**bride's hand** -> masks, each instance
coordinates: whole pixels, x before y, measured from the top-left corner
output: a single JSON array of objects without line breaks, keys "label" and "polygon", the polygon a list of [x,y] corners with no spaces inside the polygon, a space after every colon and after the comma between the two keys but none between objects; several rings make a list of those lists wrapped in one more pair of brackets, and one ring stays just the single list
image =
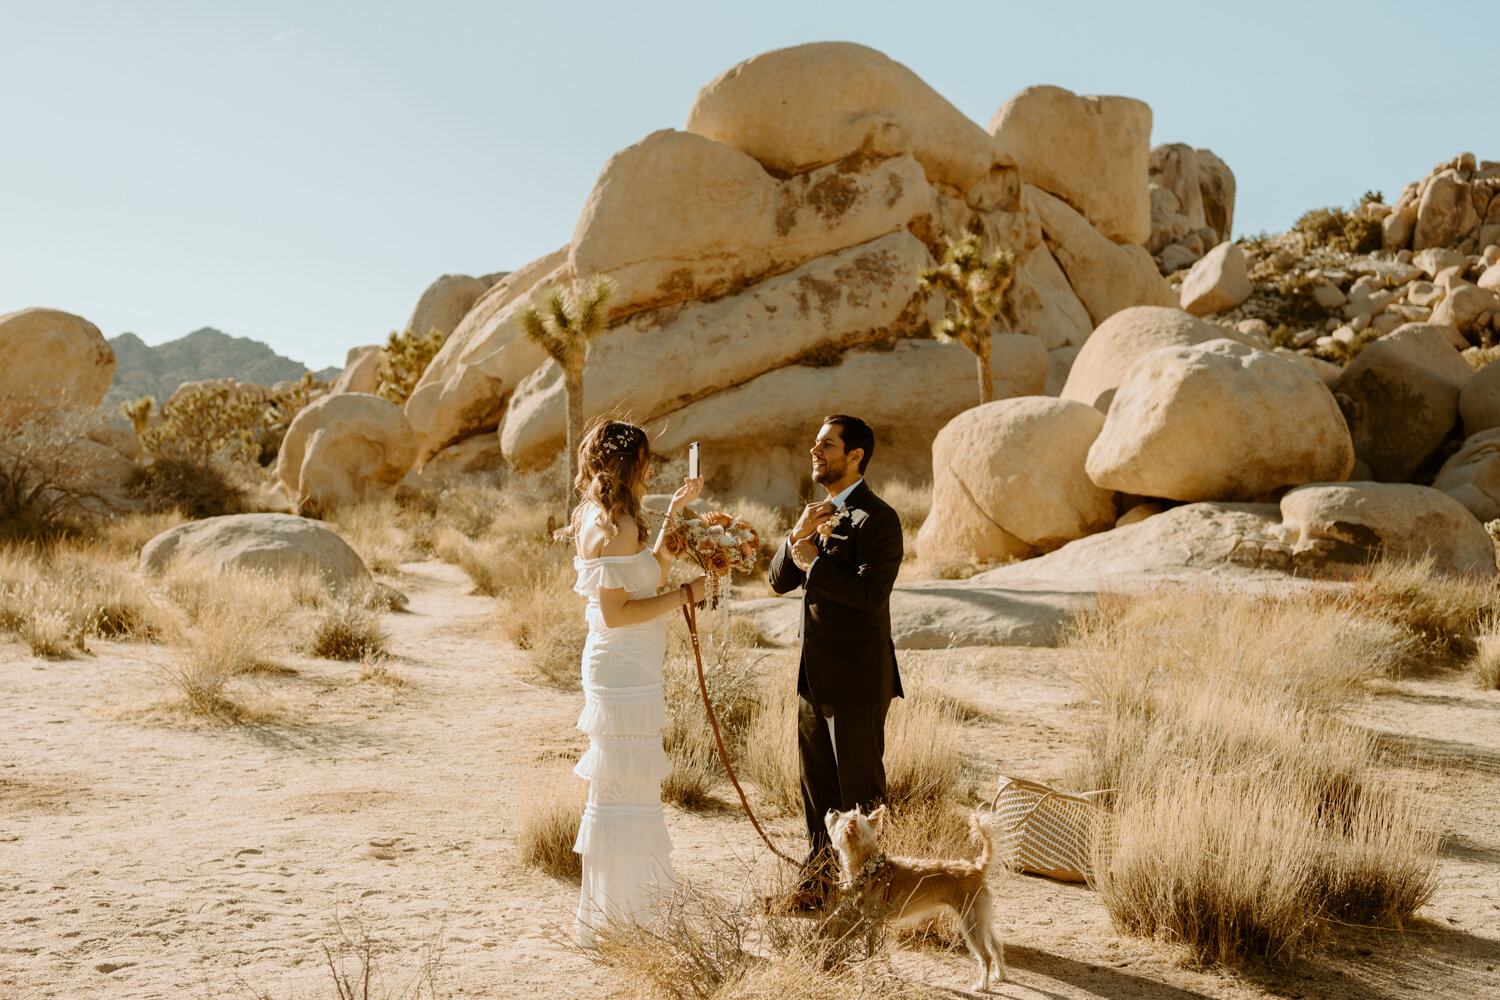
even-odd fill
[{"label": "bride's hand", "polygon": [[676,513],[700,495],[704,481],[702,477],[693,478],[685,477],[683,485],[677,489],[672,498],[669,507],[670,513]]},{"label": "bride's hand", "polygon": [[692,602],[696,604],[705,600],[707,595],[707,590],[706,575],[700,575],[690,583],[692,595]]}]

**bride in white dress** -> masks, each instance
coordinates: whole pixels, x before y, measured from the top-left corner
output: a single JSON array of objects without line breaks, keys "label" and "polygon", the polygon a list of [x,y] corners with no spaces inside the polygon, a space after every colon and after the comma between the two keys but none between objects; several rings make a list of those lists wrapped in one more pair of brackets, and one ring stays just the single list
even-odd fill
[{"label": "bride in white dress", "polygon": [[[581,945],[595,944],[595,930],[607,924],[649,921],[653,894],[672,884],[671,845],[661,809],[660,784],[671,770],[660,733],[667,721],[662,684],[666,615],[680,608],[688,598],[682,588],[660,595],[671,561],[660,536],[650,548],[640,506],[653,466],[645,431],[629,423],[599,420],[586,431],[579,448],[579,471],[575,486],[581,499],[568,530],[576,546],[577,592],[589,598],[586,614],[589,629],[582,662],[584,707],[576,726],[589,737],[590,748],[573,769],[590,783],[587,805],[573,850],[582,856],[583,876],[576,931]],[[673,513],[698,496],[703,480],[687,478],[670,500]],[[706,581],[701,574],[691,585],[692,600],[702,600]]]}]

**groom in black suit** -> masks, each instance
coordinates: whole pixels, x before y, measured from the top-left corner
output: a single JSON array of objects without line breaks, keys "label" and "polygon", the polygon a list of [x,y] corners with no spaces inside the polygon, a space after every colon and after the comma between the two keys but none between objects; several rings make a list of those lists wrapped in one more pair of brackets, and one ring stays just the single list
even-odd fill
[{"label": "groom in black suit", "polygon": [[862,479],[876,445],[870,427],[855,416],[837,415],[826,417],[811,450],[813,480],[827,491],[828,499],[808,505],[770,564],[769,579],[778,595],[803,586],[798,729],[803,804],[811,847],[804,880],[794,906],[819,906],[831,863],[824,815],[828,809],[870,808],[885,798],[884,725],[891,698],[903,695],[891,635],[889,599],[904,554],[899,516]]}]

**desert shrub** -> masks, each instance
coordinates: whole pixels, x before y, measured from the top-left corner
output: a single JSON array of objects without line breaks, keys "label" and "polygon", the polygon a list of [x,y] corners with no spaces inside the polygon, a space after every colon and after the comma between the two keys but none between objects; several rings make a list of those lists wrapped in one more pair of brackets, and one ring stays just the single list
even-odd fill
[{"label": "desert shrub", "polygon": [[1475,371],[1481,370],[1496,360],[1500,358],[1500,346],[1491,346],[1489,347],[1473,347],[1461,352],[1464,358]]},{"label": "desert shrub", "polygon": [[522,863],[559,878],[581,881],[582,869],[581,857],[572,850],[581,824],[587,789],[570,771],[558,771],[528,783],[529,792],[519,805],[516,820],[516,849]]},{"label": "desert shrub", "polygon": [[409,542],[401,526],[402,509],[395,501],[387,500],[362,503],[339,508],[328,514],[326,521],[361,557],[371,572],[378,575],[394,574],[398,571],[400,564],[418,558],[419,554]]},{"label": "desert shrub", "polygon": [[[952,708],[929,687],[913,684],[906,698],[893,700],[886,721],[885,767],[887,779],[887,801],[897,811],[910,806],[945,803],[958,794],[962,767],[960,723]],[[791,660],[780,670],[768,673],[762,687],[760,710],[748,722],[742,760],[738,762],[742,778],[748,778],[758,786],[763,800],[785,815],[796,815],[802,810],[797,743],[797,721],[796,660]]]},{"label": "desert shrub", "polygon": [[[691,809],[717,803],[710,790],[725,778],[711,726],[703,706],[692,649],[685,637],[680,637],[664,665],[663,676],[668,722],[663,738],[673,771],[663,783],[662,799]],[[731,641],[715,644],[703,636],[704,678],[726,748],[736,769],[743,758],[750,725],[760,708],[766,676],[765,654],[755,654],[743,634],[730,633]]]},{"label": "desert shrub", "polygon": [[1350,341],[1335,340],[1330,344],[1317,350],[1317,357],[1345,367],[1367,347],[1384,335],[1374,325],[1357,332]]},{"label": "desert shrub", "polygon": [[1274,308],[1267,320],[1275,326],[1287,326],[1291,332],[1313,327],[1321,327],[1333,313],[1317,302],[1313,291],[1323,279],[1302,271],[1292,271],[1275,275],[1267,283],[1275,295]]},{"label": "desert shrub", "polygon": [[114,502],[99,492],[90,479],[89,469],[79,461],[77,451],[86,437],[90,422],[85,418],[61,411],[48,411],[0,428],[0,541],[43,541],[81,533],[94,528],[116,510]]},{"label": "desert shrub", "polygon": [[1381,221],[1355,213],[1348,213],[1336,208],[1322,208],[1305,212],[1294,225],[1294,230],[1304,235],[1310,243],[1339,252],[1354,254],[1372,253],[1381,249]]},{"label": "desert shrub", "polygon": [[291,599],[282,582],[259,574],[234,571],[210,571],[189,567],[172,567],[162,580],[162,590],[181,613],[165,617],[163,632],[170,655],[158,669],[163,677],[182,696],[185,706],[194,713],[235,721],[243,717],[242,707],[226,694],[227,685],[236,677],[268,670],[268,655],[281,636],[283,617],[291,608]]},{"label": "desert shrub", "polygon": [[934,1000],[951,995],[951,990],[900,978],[887,961],[870,961],[862,935],[842,937],[822,923],[762,912],[754,901],[768,894],[746,874],[746,889],[733,901],[699,888],[680,888],[660,902],[661,916],[649,923],[597,929],[597,946],[586,953],[591,960],[617,971],[622,995],[657,1000],[718,1000],[795,997],[811,1000]]},{"label": "desert shrub", "polygon": [[59,659],[86,648],[87,637],[152,640],[158,636],[161,612],[131,568],[99,546],[74,547],[55,545],[44,548],[36,547],[0,550],[0,632],[12,632],[28,644],[34,655]]},{"label": "desert shrub", "polygon": [[1470,665],[1470,673],[1476,685],[1485,690],[1500,690],[1500,634],[1496,634],[1493,621],[1478,641],[1476,651]]},{"label": "desert shrub", "polygon": [[223,465],[215,461],[202,462],[174,457],[157,458],[139,471],[130,484],[130,495],[143,502],[149,511],[160,513],[177,512],[190,520],[245,512],[248,508],[248,492]]},{"label": "desert shrub", "polygon": [[1096,859],[1100,897],[1118,928],[1183,943],[1203,961],[1287,960],[1335,921],[1399,925],[1431,896],[1437,842],[1396,795],[1379,767],[1375,735],[1341,721],[1337,711],[1368,681],[1400,672],[1418,644],[1413,635],[1378,618],[1358,613],[1345,599],[1308,595],[1272,599],[1231,591],[1165,591],[1130,599],[1109,599],[1079,622],[1071,644],[1083,654],[1085,690],[1098,707],[1073,784],[1117,789],[1118,836],[1114,849]]},{"label": "desert shrub", "polygon": [[197,385],[161,406],[158,421],[149,420],[153,402],[148,397],[122,409],[137,428],[144,449],[152,459],[170,459],[205,467],[215,461],[251,463],[259,457],[255,433],[266,424],[268,403],[254,391],[226,383]]},{"label": "desert shrub", "polygon": [[338,602],[322,613],[314,623],[307,648],[312,655],[329,659],[348,661],[375,660],[389,655],[389,635],[371,611],[356,603]]},{"label": "desert shrub", "polygon": [[1494,581],[1442,573],[1430,558],[1421,560],[1382,559],[1365,568],[1351,583],[1344,603],[1355,612],[1388,622],[1419,643],[1398,668],[1398,672],[1420,666],[1427,660],[1445,661],[1470,656],[1500,597],[1500,589]]},{"label": "desert shrub", "polygon": [[904,533],[913,537],[925,521],[932,504],[932,486],[931,482],[913,483],[904,479],[891,479],[884,482],[875,492],[897,512]]},{"label": "desert shrub", "polygon": [[438,330],[433,328],[424,335],[419,335],[409,330],[399,333],[393,331],[389,336],[384,351],[384,361],[378,370],[376,394],[398,405],[404,405],[427,366],[441,349],[447,337]]}]

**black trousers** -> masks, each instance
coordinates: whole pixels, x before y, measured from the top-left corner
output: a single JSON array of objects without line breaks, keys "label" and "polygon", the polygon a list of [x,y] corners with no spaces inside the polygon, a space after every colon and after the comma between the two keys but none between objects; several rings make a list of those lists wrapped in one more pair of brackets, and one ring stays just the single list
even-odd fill
[{"label": "black trousers", "polygon": [[798,738],[801,768],[801,789],[811,849],[808,861],[814,861],[831,846],[823,816],[830,808],[845,811],[859,806],[867,810],[885,799],[886,779],[883,762],[885,718],[891,701],[887,698],[871,705],[836,707],[817,704],[806,691],[799,694],[798,719]]}]

